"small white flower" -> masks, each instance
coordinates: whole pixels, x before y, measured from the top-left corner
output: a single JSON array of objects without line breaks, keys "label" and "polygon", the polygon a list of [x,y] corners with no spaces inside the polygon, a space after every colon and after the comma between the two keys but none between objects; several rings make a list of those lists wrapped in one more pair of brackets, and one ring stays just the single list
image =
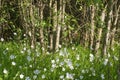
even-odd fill
[{"label": "small white flower", "polygon": [[30,68],[32,68],[32,65],[29,65]]},{"label": "small white flower", "polygon": [[5,68],[3,71],[4,74],[7,74],[8,72]]},{"label": "small white flower", "polygon": [[30,61],[31,61],[31,57],[29,56],[27,56],[27,60]]},{"label": "small white flower", "polygon": [[104,79],[105,79],[104,74],[101,74],[101,78]]},{"label": "small white flower", "polygon": [[51,60],[51,63],[54,64],[55,62],[55,60]]},{"label": "small white flower", "polygon": [[14,55],[10,55],[10,58],[11,60],[15,58],[15,56]]},{"label": "small white flower", "polygon": [[6,48],[7,52],[9,49],[10,48]]},{"label": "small white flower", "polygon": [[74,46],[73,48],[72,46],[72,50],[75,50]]},{"label": "small white flower", "polygon": [[85,72],[84,68],[81,72],[84,73],[85,73]]},{"label": "small white flower", "polygon": [[1,38],[1,42],[5,41],[4,40],[4,38]]},{"label": "small white flower", "polygon": [[59,58],[57,58],[56,60],[57,64],[59,62]]},{"label": "small white flower", "polygon": [[51,53],[47,52],[45,53],[48,55]]},{"label": "small white flower", "polygon": [[18,34],[14,32],[13,34],[16,36]]},{"label": "small white flower", "polygon": [[92,74],[94,77],[96,75],[94,71]]},{"label": "small white flower", "polygon": [[64,62],[60,62],[59,66],[62,67],[64,64]]},{"label": "small white flower", "polygon": [[108,61],[108,59],[105,59],[103,63],[105,65],[107,65]]},{"label": "small white flower", "polygon": [[25,37],[26,35],[27,34],[22,35]]},{"label": "small white flower", "polygon": [[76,55],[76,59],[79,60],[80,60],[80,56],[78,55]]},{"label": "small white flower", "polygon": [[31,80],[30,77],[26,77],[25,80]]},{"label": "small white flower", "polygon": [[108,55],[109,58],[111,56],[109,52]]},{"label": "small white flower", "polygon": [[31,48],[34,49],[34,47],[35,46],[31,45]]},{"label": "small white flower", "polygon": [[15,66],[17,64],[14,62],[12,62],[12,65]]},{"label": "small white flower", "polygon": [[43,52],[45,50],[43,46],[42,48]]},{"label": "small white flower", "polygon": [[26,51],[26,47],[24,47],[23,50]]},{"label": "small white flower", "polygon": [[56,64],[52,64],[52,68],[56,68]]},{"label": "small white flower", "polygon": [[34,74],[38,75],[40,72],[37,68],[35,71],[34,69]]},{"label": "small white flower", "polygon": [[34,74],[33,79],[37,79],[37,75],[35,75]]},{"label": "small white flower", "polygon": [[44,73],[42,76],[42,79],[46,78],[45,77]]},{"label": "small white flower", "polygon": [[64,79],[64,75],[62,75],[61,74],[60,79]]},{"label": "small white flower", "polygon": [[48,69],[44,68],[44,72],[48,71],[46,70]]},{"label": "small white flower", "polygon": [[60,48],[63,46],[59,45],[59,49]]},{"label": "small white flower", "polygon": [[64,52],[61,50],[60,49],[59,56],[64,56]]},{"label": "small white flower", "polygon": [[65,69],[66,68],[62,67],[62,71],[65,71]]},{"label": "small white flower", "polygon": [[66,74],[66,78],[68,79],[72,79],[73,80],[73,74],[67,73]]},{"label": "small white flower", "polygon": [[20,74],[20,79],[23,79],[24,77],[24,75],[22,74]]},{"label": "small white flower", "polygon": [[22,55],[24,52],[25,51],[21,51]]},{"label": "small white flower", "polygon": [[88,55],[90,56],[89,60],[90,58],[90,62],[93,62],[94,58],[94,55],[92,54]]},{"label": "small white flower", "polygon": [[82,80],[83,78],[82,74],[81,76],[80,74],[80,79]]}]

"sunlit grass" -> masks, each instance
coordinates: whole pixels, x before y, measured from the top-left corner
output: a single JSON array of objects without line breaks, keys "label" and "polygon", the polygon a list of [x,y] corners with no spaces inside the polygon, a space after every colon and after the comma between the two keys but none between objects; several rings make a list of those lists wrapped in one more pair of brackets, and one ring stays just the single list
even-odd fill
[{"label": "sunlit grass", "polygon": [[34,50],[33,50],[25,44],[9,43],[0,43],[0,80],[42,80],[116,80],[117,78],[118,59],[118,49],[116,49],[112,52],[109,52],[108,56],[104,58],[98,57],[100,58],[95,57],[88,49],[85,49],[79,46],[73,46],[69,48],[63,47],[65,48],[62,48],[57,52],[55,54],[47,52],[45,53],[41,53],[41,50],[39,46]]}]

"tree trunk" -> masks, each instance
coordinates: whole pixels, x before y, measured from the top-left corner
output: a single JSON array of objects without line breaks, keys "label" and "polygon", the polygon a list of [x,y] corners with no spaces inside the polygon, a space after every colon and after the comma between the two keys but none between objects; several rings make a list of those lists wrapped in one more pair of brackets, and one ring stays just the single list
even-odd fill
[{"label": "tree trunk", "polygon": [[60,37],[61,26],[61,22],[62,10],[62,4],[63,0],[60,0],[60,5],[58,18],[58,24],[56,28],[57,28],[56,31],[56,40],[55,49],[56,51],[59,47]]},{"label": "tree trunk", "polygon": [[110,10],[108,16],[108,20],[106,32],[105,37],[105,39],[103,43],[103,47],[102,56],[106,55],[107,54],[107,50],[109,45],[110,31],[111,25],[111,21],[113,10],[112,11],[112,6],[111,4]]},{"label": "tree trunk", "polygon": [[45,6],[42,1],[39,1],[39,5],[38,3],[39,7],[39,11],[40,23],[39,31],[40,37],[40,43],[42,48],[46,47],[43,45],[45,45],[44,40],[43,27],[42,22],[43,24],[43,11]]},{"label": "tree trunk", "polygon": [[94,21],[95,23],[94,19],[95,15],[95,7],[96,6],[92,5],[91,10],[91,24],[90,37],[90,49],[93,50],[93,46],[94,40],[93,42],[94,38],[94,32],[95,26]]},{"label": "tree trunk", "polygon": [[31,28],[30,34],[31,36],[30,35],[31,39],[31,48],[33,48],[34,50],[35,46],[35,30],[34,21],[33,23],[34,19],[33,8],[32,2],[29,4],[31,4],[30,7],[30,25],[29,25]]},{"label": "tree trunk", "polygon": [[97,34],[98,34],[96,39],[95,48],[95,52],[97,56],[99,51],[98,50],[100,47],[100,43],[102,35],[102,27],[104,26],[105,16],[106,6],[103,10],[100,18],[101,22],[100,28],[98,30]]},{"label": "tree trunk", "polygon": [[111,50],[113,50],[114,42],[115,35],[117,22],[118,20],[118,16],[120,8],[120,4],[117,8],[117,4],[115,5],[116,7],[115,12],[116,10],[115,14],[115,18],[113,24],[113,28],[111,32],[111,40],[110,38],[111,42],[110,40],[110,46]]}]

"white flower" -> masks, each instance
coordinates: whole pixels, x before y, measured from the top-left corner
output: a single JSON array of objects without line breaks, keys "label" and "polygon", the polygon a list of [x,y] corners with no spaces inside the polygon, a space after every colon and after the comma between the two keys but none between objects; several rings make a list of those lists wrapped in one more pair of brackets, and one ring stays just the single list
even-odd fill
[{"label": "white flower", "polygon": [[94,71],[92,74],[94,77],[96,75]]},{"label": "white flower", "polygon": [[46,67],[45,69],[44,67],[44,71],[47,71]]},{"label": "white flower", "polygon": [[57,58],[56,60],[57,64],[59,62],[59,58]]},{"label": "white flower", "polygon": [[23,50],[26,51],[26,47],[24,47]]},{"label": "white flower", "polygon": [[7,74],[8,72],[5,68],[3,71],[4,74]]},{"label": "white flower", "polygon": [[84,68],[81,72],[84,73],[85,73],[85,72]]},{"label": "white flower", "polygon": [[35,75],[34,74],[33,79],[37,79],[37,75]]},{"label": "white flower", "polygon": [[12,65],[15,66],[17,64],[14,62],[12,62]]},{"label": "white flower", "polygon": [[24,75],[22,74],[20,74],[20,79],[23,79],[24,77]]},{"label": "white flower", "polygon": [[6,48],[6,50],[9,50],[9,48]]},{"label": "white flower", "polygon": [[91,57],[89,58],[91,63],[94,59],[94,55],[92,54],[88,55]]},{"label": "white flower", "polygon": [[64,64],[64,62],[60,62],[59,66],[62,67]]},{"label": "white flower", "polygon": [[16,36],[18,34],[14,32],[13,34]]},{"label": "white flower", "polygon": [[34,74],[38,75],[40,72],[37,68],[35,71],[34,69]]},{"label": "white flower", "polygon": [[43,52],[45,50],[43,46],[42,48]]},{"label": "white flower", "polygon": [[76,55],[76,59],[79,60],[80,60],[80,56],[78,55]]},{"label": "white flower", "polygon": [[66,62],[67,62],[67,64],[72,71],[74,68],[72,64],[72,62],[69,58]]},{"label": "white flower", "polygon": [[108,61],[108,59],[105,59],[103,64],[106,65],[107,65]]},{"label": "white flower", "polygon": [[31,80],[30,77],[26,77],[25,80]]},{"label": "white flower", "polygon": [[81,74],[80,77],[81,80],[84,78]]},{"label": "white flower", "polygon": [[30,61],[31,61],[31,57],[29,56],[27,56],[27,60]]},{"label": "white flower", "polygon": [[110,57],[110,53],[108,53],[108,57]]},{"label": "white flower", "polygon": [[45,77],[44,73],[42,76],[42,79],[46,78]]},{"label": "white flower", "polygon": [[64,56],[64,52],[61,50],[60,49],[59,56]]},{"label": "white flower", "polygon": [[14,55],[10,55],[10,59],[14,59],[16,57]]},{"label": "white flower", "polygon": [[59,45],[59,49],[60,48],[63,46]]},{"label": "white flower", "polygon": [[25,51],[21,51],[22,55],[24,52]]},{"label": "white flower", "polygon": [[51,63],[54,64],[55,62],[55,60],[51,60]]},{"label": "white flower", "polygon": [[4,38],[1,38],[1,42],[5,41],[4,40]]},{"label": "white flower", "polygon": [[61,74],[60,79],[64,79],[64,75],[62,75]]},{"label": "white flower", "polygon": [[72,46],[72,50],[75,50],[74,46],[73,48]]},{"label": "white flower", "polygon": [[32,68],[32,65],[29,65],[30,68]]},{"label": "white flower", "polygon": [[52,64],[52,68],[56,68],[56,64]]},{"label": "white flower", "polygon": [[67,73],[66,74],[66,78],[68,79],[72,79],[73,80],[73,74]]},{"label": "white flower", "polygon": [[62,67],[62,71],[65,71],[65,69],[66,68]]},{"label": "white flower", "polygon": [[104,74],[101,74],[101,78],[104,79],[105,79]]},{"label": "white flower", "polygon": [[27,34],[22,35],[25,37],[26,35]]}]

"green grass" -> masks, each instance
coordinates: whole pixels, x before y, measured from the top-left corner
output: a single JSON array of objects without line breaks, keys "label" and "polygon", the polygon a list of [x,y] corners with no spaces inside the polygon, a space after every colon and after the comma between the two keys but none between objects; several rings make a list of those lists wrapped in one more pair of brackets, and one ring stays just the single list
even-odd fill
[{"label": "green grass", "polygon": [[115,50],[111,52],[109,52],[110,56],[110,57],[101,58],[101,57],[98,58],[93,55],[92,54],[88,49],[85,49],[79,46],[74,46],[70,48],[67,48],[65,47],[61,49],[57,52],[55,54],[47,52],[45,53],[41,53],[41,48],[40,50],[39,45],[35,50],[31,50],[30,47],[24,44],[10,43],[0,43],[0,80],[102,80],[102,78],[105,80],[117,80],[118,74],[117,75],[118,65],[118,61],[119,47],[116,46]]}]

